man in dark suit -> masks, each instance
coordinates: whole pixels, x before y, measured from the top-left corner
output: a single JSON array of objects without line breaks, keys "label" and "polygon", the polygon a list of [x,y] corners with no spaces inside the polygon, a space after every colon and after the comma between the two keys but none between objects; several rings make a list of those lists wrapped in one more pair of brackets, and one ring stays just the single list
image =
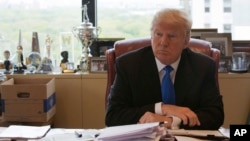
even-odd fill
[{"label": "man in dark suit", "polygon": [[[116,76],[110,92],[106,115],[106,125],[109,126],[165,121],[168,128],[176,129],[180,128],[191,129],[207,129],[212,130],[217,129],[223,124],[224,118],[224,113],[222,100],[215,76],[216,64],[212,58],[192,51],[187,47],[190,39],[191,21],[185,13],[179,10],[173,9],[163,9],[156,13],[153,19],[151,29],[151,42],[152,46],[146,47],[130,52],[119,57],[116,61]],[[174,84],[175,96],[175,104],[163,103],[161,88],[161,84],[163,77],[166,72],[162,69],[169,64],[173,69],[170,74]]]}]

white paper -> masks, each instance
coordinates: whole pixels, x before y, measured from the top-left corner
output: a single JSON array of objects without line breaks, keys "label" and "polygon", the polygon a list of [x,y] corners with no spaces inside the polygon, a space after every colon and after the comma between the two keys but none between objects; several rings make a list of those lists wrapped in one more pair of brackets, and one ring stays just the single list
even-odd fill
[{"label": "white paper", "polygon": [[156,135],[154,131],[158,127],[159,123],[160,122],[154,123],[138,124],[130,125],[116,126],[112,127],[108,127],[104,129],[101,132],[97,139],[99,141],[106,141],[110,140],[115,141],[123,140],[127,140],[135,138],[146,137],[153,138],[157,137],[154,135]]},{"label": "white paper", "polygon": [[210,141],[212,140],[208,140],[191,137],[183,136],[175,136],[176,140],[179,141]]},{"label": "white paper", "polygon": [[[27,141],[93,141],[95,139],[95,135],[98,134],[99,134],[100,130],[96,129],[72,129],[56,128],[52,128],[46,135],[46,136],[40,139],[30,139]],[[75,131],[79,131],[77,132],[82,133],[82,137],[77,137],[75,133]]]},{"label": "white paper", "polygon": [[44,126],[31,126],[15,125],[11,125],[2,132],[0,134],[0,138],[15,139],[36,139],[44,137],[49,130],[50,129],[50,125]]},{"label": "white paper", "polygon": [[227,128],[221,127],[219,130],[221,133],[222,134],[227,137],[230,138],[230,130]]}]

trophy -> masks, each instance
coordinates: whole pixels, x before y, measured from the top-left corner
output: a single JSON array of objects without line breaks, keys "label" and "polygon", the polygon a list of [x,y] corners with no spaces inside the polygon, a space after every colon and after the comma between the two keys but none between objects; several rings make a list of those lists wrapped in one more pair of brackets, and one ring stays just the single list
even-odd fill
[{"label": "trophy", "polygon": [[31,51],[26,59],[27,69],[30,73],[36,72],[35,71],[39,66],[41,62],[41,58],[40,49],[38,38],[38,32],[33,32],[32,34],[32,38]]},{"label": "trophy", "polygon": [[80,69],[82,72],[86,72],[86,73],[90,71],[90,57],[92,56],[90,52],[90,47],[94,40],[95,41],[97,39],[98,29],[92,25],[92,24],[89,20],[87,12],[87,5],[85,4],[82,9],[83,9],[83,22],[78,26],[73,27],[73,31],[72,31],[75,37],[81,42],[82,46],[82,51],[80,63]]},{"label": "trophy", "polygon": [[40,64],[37,69],[37,72],[35,73],[48,73],[53,71],[53,67],[51,55],[51,45],[53,42],[53,41],[48,34],[45,40],[45,56],[42,60]]},{"label": "trophy", "polygon": [[24,62],[23,57],[23,49],[21,39],[21,30],[19,30],[19,43],[17,47],[16,55],[17,59],[17,62],[14,68],[14,73],[24,73],[24,70],[27,69],[26,65],[24,65],[23,60]]},{"label": "trophy", "polygon": [[45,74],[49,73],[53,71],[53,67],[51,55],[50,49],[51,51],[51,44],[53,43],[53,39],[52,41],[50,37],[48,34],[45,40],[45,55],[42,60],[37,69],[35,73],[41,74]]}]

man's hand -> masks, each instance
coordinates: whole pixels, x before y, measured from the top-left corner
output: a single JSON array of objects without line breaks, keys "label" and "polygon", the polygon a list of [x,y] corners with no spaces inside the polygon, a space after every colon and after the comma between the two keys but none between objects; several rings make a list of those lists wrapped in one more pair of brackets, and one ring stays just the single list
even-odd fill
[{"label": "man's hand", "polygon": [[179,117],[182,121],[184,125],[189,125],[191,127],[195,126],[199,126],[200,124],[200,122],[197,116],[193,111],[186,107],[175,106],[175,105],[162,104],[162,111],[163,115],[168,116],[174,116]]},{"label": "man's hand", "polygon": [[149,112],[147,112],[140,118],[139,123],[143,123],[158,122],[166,122],[166,124],[164,126],[168,128],[170,128],[172,123],[172,119],[173,118],[164,116]]}]

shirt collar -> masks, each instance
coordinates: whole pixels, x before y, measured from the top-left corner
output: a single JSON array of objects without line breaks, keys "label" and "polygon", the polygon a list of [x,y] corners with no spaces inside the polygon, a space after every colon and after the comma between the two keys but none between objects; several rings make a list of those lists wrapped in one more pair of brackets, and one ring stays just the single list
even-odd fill
[{"label": "shirt collar", "polygon": [[[166,65],[161,63],[155,56],[155,58],[158,70],[159,73]],[[178,65],[180,61],[181,56],[173,63],[169,65],[173,68],[174,71],[176,71],[178,67]]]}]

